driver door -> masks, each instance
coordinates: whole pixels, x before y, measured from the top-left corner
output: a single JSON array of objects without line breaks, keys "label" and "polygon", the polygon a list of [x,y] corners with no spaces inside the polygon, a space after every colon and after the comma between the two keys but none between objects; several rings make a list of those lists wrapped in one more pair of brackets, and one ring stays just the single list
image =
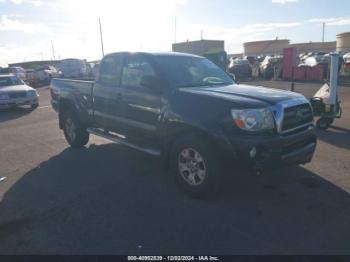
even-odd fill
[{"label": "driver door", "polygon": [[160,89],[152,86],[145,86],[142,81],[146,78],[156,78],[157,75],[152,65],[145,55],[139,54],[130,54],[127,58],[124,64],[121,81],[122,96],[123,110],[121,110],[120,120],[123,122],[125,127],[127,127],[127,136],[132,139],[145,146],[150,146],[154,147],[158,142],[157,135],[158,118],[160,114],[161,104],[161,93]]}]

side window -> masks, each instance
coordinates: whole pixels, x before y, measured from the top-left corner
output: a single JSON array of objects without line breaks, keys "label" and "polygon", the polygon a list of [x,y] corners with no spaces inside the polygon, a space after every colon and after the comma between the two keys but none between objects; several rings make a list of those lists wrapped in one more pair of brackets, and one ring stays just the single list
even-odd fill
[{"label": "side window", "polygon": [[155,74],[154,70],[147,60],[141,57],[133,57],[131,56],[128,60],[123,69],[122,78],[122,85],[126,87],[142,87],[141,82],[144,76],[155,76]]},{"label": "side window", "polygon": [[117,55],[115,56],[109,56],[103,59],[100,69],[99,78],[98,78],[100,83],[105,85],[112,86],[119,86],[120,82],[120,78],[122,63],[122,57],[121,55]]}]

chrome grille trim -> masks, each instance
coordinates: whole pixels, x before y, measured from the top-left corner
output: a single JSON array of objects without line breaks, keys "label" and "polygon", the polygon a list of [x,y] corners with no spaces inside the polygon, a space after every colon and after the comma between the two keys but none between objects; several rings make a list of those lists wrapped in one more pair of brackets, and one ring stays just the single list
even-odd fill
[{"label": "chrome grille trim", "polygon": [[[297,127],[291,129],[285,130],[283,130],[284,111],[288,108],[300,105],[307,104],[311,107],[311,105],[309,101],[305,98],[301,97],[302,98],[297,98],[284,101],[282,101],[270,107],[270,109],[274,116],[278,133],[281,134],[292,132],[300,128],[301,128],[305,127],[309,125],[313,125],[313,122],[307,123]],[[312,108],[311,111],[312,113]]]}]

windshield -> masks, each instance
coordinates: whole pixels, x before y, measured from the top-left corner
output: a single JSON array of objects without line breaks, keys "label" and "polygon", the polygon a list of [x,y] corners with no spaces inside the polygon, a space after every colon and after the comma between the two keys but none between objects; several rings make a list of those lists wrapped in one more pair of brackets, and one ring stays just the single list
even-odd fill
[{"label": "windshield", "polygon": [[21,85],[24,83],[21,80],[14,76],[9,76],[7,77],[0,77],[0,87],[12,86],[17,85]]},{"label": "windshield", "polygon": [[224,85],[228,85],[234,83],[232,79],[220,68],[210,61],[204,58],[199,57],[175,56],[155,56],[155,60],[165,75],[170,81],[174,87],[194,87],[201,86]]}]

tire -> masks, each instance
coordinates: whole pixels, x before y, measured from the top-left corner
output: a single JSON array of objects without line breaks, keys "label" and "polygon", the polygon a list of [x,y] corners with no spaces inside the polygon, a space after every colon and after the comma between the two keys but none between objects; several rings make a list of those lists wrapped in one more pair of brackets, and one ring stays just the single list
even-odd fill
[{"label": "tire", "polygon": [[86,130],[86,129],[81,123],[75,113],[71,111],[70,111],[63,112],[62,120],[63,122],[62,124],[65,137],[70,146],[74,148],[80,148],[84,146],[88,143],[89,139],[89,134]]},{"label": "tire", "polygon": [[333,123],[333,119],[329,118],[322,118],[318,119],[316,123],[316,127],[321,130],[327,130],[332,123]]},{"label": "tire", "polygon": [[219,162],[216,158],[210,151],[207,145],[201,140],[193,136],[181,138],[176,141],[175,142],[170,156],[171,168],[179,189],[192,196],[198,198],[202,198],[212,196],[217,193],[220,187],[221,170]]},{"label": "tire", "polygon": [[38,108],[39,104],[37,102],[36,104],[32,104],[31,107],[32,110],[36,110],[34,109]]}]

